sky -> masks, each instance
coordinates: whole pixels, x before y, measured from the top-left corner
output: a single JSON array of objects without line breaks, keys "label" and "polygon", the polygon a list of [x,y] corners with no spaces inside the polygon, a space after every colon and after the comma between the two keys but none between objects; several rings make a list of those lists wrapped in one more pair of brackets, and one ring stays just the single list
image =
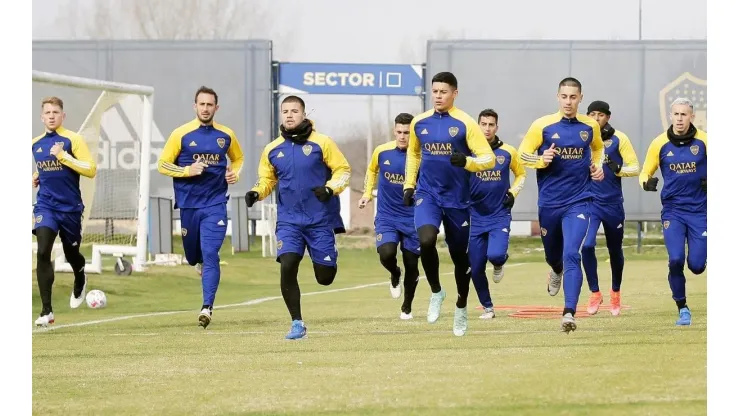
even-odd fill
[{"label": "sky", "polygon": [[[477,39],[527,39],[624,40],[639,39],[639,6],[642,2],[642,38],[647,39],[706,39],[707,25],[706,0],[622,0],[611,2],[584,0],[555,1],[551,0],[458,0],[454,2],[456,7],[450,11],[450,2],[441,0],[385,0],[363,1],[329,0],[243,0],[266,17],[267,24],[259,30],[261,36],[275,41],[275,56],[278,60],[302,62],[415,63],[423,62],[426,39],[438,37]],[[75,20],[79,23],[93,19],[94,4],[108,2],[112,0],[33,0],[33,39],[68,39],[74,36],[69,20]],[[217,4],[219,0],[176,0],[181,4],[193,1]],[[126,36],[126,28],[118,26],[114,28],[121,37]],[[74,11],[76,19],[67,19],[70,11]],[[84,30],[78,30],[78,36],[84,36]],[[146,2],[155,0],[129,0]]]}]

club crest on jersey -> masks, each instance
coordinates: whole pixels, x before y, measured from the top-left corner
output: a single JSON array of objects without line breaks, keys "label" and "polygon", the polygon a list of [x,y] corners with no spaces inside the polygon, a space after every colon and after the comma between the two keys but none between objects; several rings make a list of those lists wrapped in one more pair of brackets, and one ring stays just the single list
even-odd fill
[{"label": "club crest on jersey", "polygon": [[603,141],[605,147],[607,147],[607,148],[611,146],[613,142],[612,139],[608,139]]},{"label": "club crest on jersey", "polygon": [[226,142],[225,138],[218,138],[217,141],[217,143],[220,148],[224,148]]},{"label": "club crest on jersey", "polygon": [[188,236],[187,235],[188,232],[186,228],[182,228],[181,231],[182,237]]},{"label": "club crest on jersey", "polygon": [[501,165],[503,165],[505,162],[505,157],[503,156],[497,156],[496,158],[496,162]]},{"label": "club crest on jersey", "polygon": [[664,229],[668,229],[670,225],[670,221],[664,221],[663,223]]},{"label": "club crest on jersey", "polygon": [[312,150],[312,146],[308,144],[307,144],[302,147],[303,154],[307,156],[310,155],[310,154]]},{"label": "club crest on jersey", "polygon": [[543,237],[547,235],[547,229],[545,228],[541,228],[541,236],[543,236]]},{"label": "club crest on jersey", "polygon": [[692,145],[690,148],[690,150],[693,155],[697,155],[699,151],[699,146],[697,145]]},{"label": "club crest on jersey", "polygon": [[457,127],[450,127],[448,130],[449,133],[451,137],[455,137],[458,133],[459,132],[459,128]]},{"label": "club crest on jersey", "polygon": [[670,115],[671,111],[670,107],[673,101],[681,97],[690,99],[694,106],[694,119],[693,124],[699,129],[707,131],[707,80],[699,78],[688,72],[685,72],[669,83],[659,92],[659,104],[663,129],[667,130],[671,123]]},{"label": "club crest on jersey", "polygon": [[418,206],[422,203],[423,199],[420,199],[416,200],[416,206]]},{"label": "club crest on jersey", "polygon": [[43,219],[43,216],[41,215],[39,215],[35,217],[35,222],[37,223],[41,223]]},{"label": "club crest on jersey", "polygon": [[378,233],[380,234],[377,234],[376,239],[378,242],[382,240],[382,233]]},{"label": "club crest on jersey", "polygon": [[276,244],[277,251],[281,249],[283,245],[283,241],[282,240],[278,240]]},{"label": "club crest on jersey", "polygon": [[584,131],[580,131],[579,136],[580,134],[580,138],[584,141],[587,141],[588,139],[588,132]]}]

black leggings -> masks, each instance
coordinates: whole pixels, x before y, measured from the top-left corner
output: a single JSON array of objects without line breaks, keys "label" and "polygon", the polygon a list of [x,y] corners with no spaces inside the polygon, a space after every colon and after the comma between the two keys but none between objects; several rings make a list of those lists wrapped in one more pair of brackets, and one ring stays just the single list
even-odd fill
[{"label": "black leggings", "polygon": [[[291,316],[292,320],[302,320],[300,300],[301,296],[297,276],[300,263],[303,257],[295,253],[286,253],[281,255],[278,259],[281,265],[281,290],[283,298]],[[336,276],[337,268],[329,266],[313,263],[315,277],[318,283],[325,286],[331,285]]]},{"label": "black leggings", "polygon": [[[426,225],[419,228],[418,234],[421,245],[421,260],[433,294],[439,292],[441,288],[439,273],[439,259],[436,247],[438,229],[431,225]],[[449,253],[454,265],[454,272],[458,295],[456,306],[460,308],[466,307],[471,277],[469,259],[467,254],[467,250],[455,250],[449,246]]]},{"label": "black leggings", "polygon": [[[53,311],[51,302],[52,294],[52,288],[54,281],[54,270],[51,259],[54,242],[57,236],[57,232],[47,227],[38,227],[35,232],[38,247],[37,256],[37,281],[42,302],[42,312],[48,313]],[[74,291],[76,296],[79,296],[83,286],[85,277],[84,273],[85,259],[79,250],[79,244],[70,244],[63,241],[62,245],[66,260],[73,268],[75,279]]]},{"label": "black leggings", "polygon": [[[402,258],[404,269],[404,300],[400,310],[405,313],[411,313],[411,306],[414,298],[419,276],[418,261],[419,263],[419,255],[409,251],[402,249]],[[381,263],[391,274],[392,283],[396,286],[400,277],[400,271],[397,265],[397,243],[385,243],[378,247],[378,251]]]}]

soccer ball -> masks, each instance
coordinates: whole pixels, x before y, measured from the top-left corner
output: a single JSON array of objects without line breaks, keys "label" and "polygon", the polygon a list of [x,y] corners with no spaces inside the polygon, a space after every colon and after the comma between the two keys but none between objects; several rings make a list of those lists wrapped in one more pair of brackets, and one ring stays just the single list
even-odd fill
[{"label": "soccer ball", "polygon": [[94,309],[103,308],[107,305],[107,300],[106,296],[104,292],[96,289],[97,290],[92,290],[86,294],[86,300],[87,306]]}]

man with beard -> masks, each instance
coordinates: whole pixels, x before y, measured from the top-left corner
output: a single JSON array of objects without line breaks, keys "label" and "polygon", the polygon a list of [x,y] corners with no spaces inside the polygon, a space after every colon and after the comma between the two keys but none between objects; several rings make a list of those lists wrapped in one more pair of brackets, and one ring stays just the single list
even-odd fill
[{"label": "man with beard", "polygon": [[[686,301],[686,280],[683,267],[687,263],[689,270],[696,275],[701,274],[706,268],[707,254],[707,136],[705,132],[696,128],[693,123],[695,115],[693,103],[687,98],[678,98],[671,105],[671,125],[668,130],[654,139],[648,149],[643,168],[639,176],[639,182],[644,191],[657,192],[658,179],[652,176],[659,167],[665,181],[661,193],[663,231],[664,241],[668,255],[668,278],[673,298],[680,313],[676,325],[682,326],[691,324],[691,313]],[[688,244],[688,257],[685,249]]]},{"label": "man with beard", "polygon": [[[220,279],[220,259],[219,252],[225,238],[228,220],[227,216],[228,186],[238,181],[244,158],[240,145],[233,130],[213,121],[218,108],[218,96],[214,90],[207,87],[202,87],[196,92],[194,108],[197,118],[174,130],[165,145],[158,162],[158,172],[173,178],[175,197],[175,209],[180,209],[183,246],[188,263],[196,268],[202,277],[203,302],[198,319],[204,329],[211,323],[213,306]],[[227,165],[227,158],[231,161],[231,166]]]},{"label": "man with beard", "polygon": [[[337,271],[337,252],[335,242],[336,208],[331,199],[338,195],[348,186],[350,178],[350,166],[334,141],[327,136],[316,131],[311,121],[306,118],[304,101],[296,96],[288,96],[281,104],[281,135],[266,146],[261,156],[258,171],[258,182],[246,195],[248,207],[269,196],[276,187],[278,192],[276,233],[277,243],[277,261],[281,266],[281,291],[293,323],[285,339],[301,339],[307,335],[301,312],[301,295],[297,277],[300,263],[307,247],[312,261],[316,280],[319,284],[327,286],[334,281]],[[327,169],[331,176],[327,179]]]},{"label": "man with beard", "polygon": [[599,287],[597,270],[598,266],[595,249],[597,232],[601,224],[603,224],[612,275],[612,284],[610,294],[610,311],[613,316],[619,315],[621,310],[621,287],[624,259],[622,244],[623,240],[625,215],[621,178],[637,176],[639,172],[639,163],[632,145],[626,134],[613,128],[609,123],[611,113],[609,104],[603,101],[594,101],[589,105],[587,115],[599,123],[604,149],[604,181],[591,181],[592,200],[590,225],[582,249],[582,258],[583,266],[591,294],[586,311],[592,315],[597,313],[604,300]]}]

